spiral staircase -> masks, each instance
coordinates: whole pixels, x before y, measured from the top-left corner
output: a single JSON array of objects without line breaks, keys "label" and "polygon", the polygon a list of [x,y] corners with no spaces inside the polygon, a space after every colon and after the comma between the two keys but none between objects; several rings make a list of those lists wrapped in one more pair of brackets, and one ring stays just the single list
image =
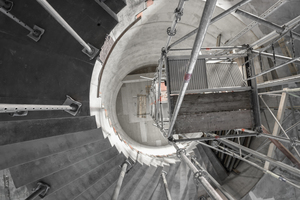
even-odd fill
[{"label": "spiral staircase", "polygon": [[[75,117],[64,111],[47,111],[29,112],[27,116],[14,116],[7,114],[0,114],[0,169],[3,176],[3,181],[0,185],[0,200],[23,200],[38,189],[39,184],[43,183],[49,186],[47,193],[36,198],[48,200],[108,200],[112,198],[124,162],[130,163],[123,181],[118,200],[158,200],[167,199],[162,173],[166,174],[168,186],[172,199],[177,200],[188,200],[199,199],[204,189],[194,181],[194,175],[187,164],[174,157],[173,162],[165,162],[160,165],[144,163],[130,157],[110,141],[109,137],[98,123],[97,119],[90,112],[90,88],[95,60],[91,59],[81,52],[82,48],[56,20],[34,0],[29,1],[13,0],[13,6],[10,13],[31,27],[35,25],[41,28],[45,31],[38,42],[33,41],[28,35],[28,31],[3,14],[0,20],[1,27],[0,36],[0,102],[10,104],[33,104],[62,105],[67,94],[83,105]],[[125,1],[117,0],[99,0],[94,1],[80,0],[50,0],[48,1],[81,37],[100,50],[108,35],[118,23],[117,15],[126,5]],[[206,147],[199,144],[192,147],[189,154],[195,157],[202,167],[216,180],[222,185],[230,175],[213,151]],[[142,1],[135,1],[136,4],[144,5]]]}]

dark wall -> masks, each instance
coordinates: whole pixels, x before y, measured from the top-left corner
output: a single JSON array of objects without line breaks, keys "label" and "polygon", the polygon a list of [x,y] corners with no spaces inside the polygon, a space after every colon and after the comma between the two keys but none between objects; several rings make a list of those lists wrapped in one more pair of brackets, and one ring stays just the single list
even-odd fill
[{"label": "dark wall", "polygon": [[[90,60],[86,55],[81,52],[83,48],[43,7],[34,0],[14,0],[14,5],[11,13],[31,27],[36,25],[46,30],[40,41],[36,42],[26,36],[30,32],[0,12],[0,103],[41,104],[63,104],[67,94],[84,104],[79,115],[89,115],[89,90],[90,80],[95,60]],[[54,8],[85,41],[100,49],[104,42],[105,38],[117,23],[114,19],[93,0],[47,0]],[[26,118],[67,117],[71,116],[63,111],[57,111],[55,112],[42,112],[30,113]],[[15,120],[6,114],[0,114],[0,120]],[[18,117],[19,121],[24,117]]]}]

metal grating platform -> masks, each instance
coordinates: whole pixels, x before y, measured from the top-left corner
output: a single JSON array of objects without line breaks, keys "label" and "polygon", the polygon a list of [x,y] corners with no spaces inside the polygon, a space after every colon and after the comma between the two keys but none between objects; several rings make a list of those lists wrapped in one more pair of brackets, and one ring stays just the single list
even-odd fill
[{"label": "metal grating platform", "polygon": [[[239,90],[248,90],[243,79],[242,74],[239,69],[237,63],[228,63],[230,62],[222,63],[206,63],[205,59],[198,59],[191,78],[187,91],[187,93],[198,93],[205,92],[216,89],[223,90],[227,88],[233,88]],[[168,65],[170,88],[170,94],[178,94],[183,81],[184,74],[189,60],[188,58],[172,57],[168,59]]]}]

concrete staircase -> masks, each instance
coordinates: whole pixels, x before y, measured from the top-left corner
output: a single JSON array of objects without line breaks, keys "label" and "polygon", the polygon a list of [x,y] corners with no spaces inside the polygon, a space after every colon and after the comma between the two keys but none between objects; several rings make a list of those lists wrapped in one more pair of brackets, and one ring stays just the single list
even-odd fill
[{"label": "concrete staircase", "polygon": [[[125,161],[126,157],[115,148],[111,146],[108,138],[104,138],[101,128],[97,129],[95,123],[94,117],[75,117],[73,118],[60,118],[48,120],[39,120],[17,121],[7,123],[0,123],[1,132],[9,134],[13,127],[16,127],[15,136],[10,140],[3,140],[0,147],[0,154],[3,155],[0,161],[0,170],[9,169],[11,175],[16,188],[25,187],[30,191],[34,190],[38,182],[44,182],[52,186],[44,200],[85,199],[94,200],[111,199],[115,186],[121,170],[120,165]],[[156,200],[166,199],[165,192],[161,176],[162,171],[167,172],[167,179],[173,199],[195,199],[196,195],[196,186],[193,181],[193,175],[185,163],[178,163],[168,166],[151,166],[135,163],[125,176],[120,193],[119,199]],[[73,132],[70,132],[70,127],[72,127]]]},{"label": "concrete staircase", "polygon": [[[6,122],[0,123],[0,128],[4,138],[12,138],[1,140],[0,154],[3,155],[0,161],[0,170],[9,169],[11,175],[16,188],[26,187],[30,191],[34,191],[38,182],[44,182],[52,186],[44,200],[73,200],[86,199],[93,200],[111,199],[118,178],[121,170],[120,166],[127,158],[115,148],[111,146],[108,138],[104,138],[101,128],[97,129],[94,117],[75,117],[73,118],[60,118],[48,120],[34,120]],[[166,199],[165,191],[161,176],[163,171],[167,173],[167,178],[169,189],[174,200],[191,199],[196,199],[197,190],[193,174],[185,163],[178,163],[167,166],[149,166],[136,162],[125,176],[121,189],[119,197],[120,200],[134,199],[135,200],[159,200]],[[221,183],[227,176],[222,165],[218,165],[217,160],[211,159],[214,154],[209,150],[198,145],[194,151],[200,163]],[[7,136],[14,130],[15,135],[12,137]]]},{"label": "concrete staircase", "polygon": [[[118,178],[121,170],[120,165],[126,160],[125,156],[109,143],[108,138],[104,138],[101,128],[97,128],[94,117],[89,115],[89,88],[94,61],[90,61],[81,51],[82,47],[35,1],[26,2],[14,1],[14,7],[12,13],[24,21],[37,24],[46,30],[46,33],[37,44],[26,37],[27,31],[7,18],[3,18],[3,25],[0,32],[0,52],[3,56],[1,63],[6,65],[0,73],[0,82],[1,86],[0,97],[0,103],[31,104],[50,104],[59,105],[64,101],[66,93],[83,104],[77,117],[72,117],[66,112],[31,112],[28,116],[20,118],[13,118],[8,115],[0,115],[0,170],[9,170],[16,188],[27,188],[31,193],[37,187],[37,183],[41,181],[49,184],[51,188],[44,199],[49,200],[107,200],[111,199]],[[184,163],[177,163],[166,166],[150,166],[136,162],[125,176],[120,193],[119,199],[148,200],[165,200],[166,196],[161,176],[162,171],[167,173],[167,179],[173,200],[195,199],[197,192],[192,173]],[[49,1],[52,5],[78,33],[83,39],[92,44],[102,45],[106,36],[118,22],[115,16],[125,5],[124,1],[114,0],[100,1],[106,5],[99,6],[96,1]],[[202,160],[208,171],[215,171],[214,177],[220,176],[220,181],[224,180],[223,171],[211,163],[209,152],[200,152],[197,148],[195,152]],[[108,12],[106,6],[113,12]]]}]

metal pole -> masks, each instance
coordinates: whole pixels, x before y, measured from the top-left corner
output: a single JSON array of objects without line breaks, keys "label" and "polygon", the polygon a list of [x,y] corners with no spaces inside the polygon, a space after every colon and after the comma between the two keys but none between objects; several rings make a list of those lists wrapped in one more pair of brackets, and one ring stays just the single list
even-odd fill
[{"label": "metal pole", "polygon": [[211,198],[212,198],[215,200],[222,200],[222,198],[220,196],[210,184],[203,176],[203,175],[197,168],[190,160],[185,154],[185,152],[182,148],[181,150],[173,141],[173,145],[177,151],[177,155],[182,161],[186,163],[193,172],[195,177],[202,185]]},{"label": "metal pole", "polygon": [[256,75],[249,78],[244,81],[247,81],[253,79],[257,77],[265,74],[275,70],[277,69],[285,66],[296,61],[300,61],[300,57],[296,57],[298,58],[295,58],[278,66],[272,68]]},{"label": "metal pole", "polygon": [[[287,134],[278,120],[271,110],[262,97],[261,95],[260,97],[262,101],[265,105],[273,117],[280,128],[287,138],[290,139],[288,135]],[[297,154],[300,159],[300,154],[295,145],[292,145],[292,146]]]},{"label": "metal pole", "polygon": [[[224,44],[229,45],[230,45],[245,34],[253,28],[258,24],[256,21],[253,21],[246,27]],[[265,18],[275,11],[287,2],[287,0],[279,0],[268,9],[262,14],[261,13],[260,18]]]},{"label": "metal pole", "polygon": [[[256,55],[260,55],[259,54],[262,56],[270,58],[273,58],[273,54],[264,52],[260,52],[256,50],[252,50],[251,52]],[[275,54],[276,59],[286,61],[290,61],[294,59],[292,58],[280,55]]]},{"label": "metal pole", "polygon": [[277,32],[282,33],[285,29],[286,28],[280,27],[280,26],[273,23],[265,20],[259,17],[254,15],[251,13],[238,9],[235,12],[240,15],[245,16],[245,17],[257,22],[270,28],[277,31]]},{"label": "metal pole", "polygon": [[162,176],[163,181],[166,194],[167,198],[167,200],[172,200],[170,192],[168,188],[168,185],[166,177],[166,172],[162,172],[161,176]]},{"label": "metal pole", "polygon": [[205,172],[209,178],[218,189],[225,195],[227,199],[231,200],[235,200],[220,184],[206,171],[204,169],[198,162],[195,158],[192,158],[192,161],[199,167],[201,171],[205,171]]},{"label": "metal pole", "polygon": [[285,130],[286,132],[286,133],[290,131],[294,128],[298,126],[300,123],[300,121],[299,121],[293,125]]},{"label": "metal pole", "polygon": [[167,32],[169,36],[168,37],[167,42],[165,48],[166,51],[168,46],[172,38],[176,33],[176,27],[179,20],[180,22],[181,17],[183,13],[183,7],[186,0],[179,0],[178,6],[177,7],[174,12],[175,15],[171,27],[168,28]]},{"label": "metal pole", "polygon": [[45,189],[46,188],[41,188],[39,189],[34,192],[28,197],[24,200],[33,200],[39,196]]},{"label": "metal pole", "polygon": [[42,198],[44,198],[49,190],[50,188],[51,187],[47,184],[40,182],[37,183],[38,185],[36,189],[30,196],[25,199],[26,200],[33,200],[37,198],[38,196]]},{"label": "metal pole", "polygon": [[[240,7],[248,3],[249,2],[253,0],[244,0],[236,4],[230,8],[226,10],[212,19],[210,23],[211,24],[219,20],[224,17],[233,12]],[[189,33],[176,41],[169,46],[168,49],[170,49],[181,42],[185,40],[193,35],[197,33],[198,29],[198,28],[194,30]]]},{"label": "metal pole", "polygon": [[[160,88],[161,90],[161,84],[162,68],[165,57],[166,50],[172,38],[176,33],[176,27],[179,20],[180,22],[181,17],[183,14],[183,8],[185,1],[186,0],[179,0],[178,5],[174,12],[174,18],[171,27],[169,27],[167,31],[168,35],[167,42],[165,46],[162,50],[162,54],[160,60],[159,66],[158,67],[159,71],[158,76],[158,86],[157,97],[155,106],[156,106],[155,120],[157,121],[159,120],[158,118],[159,110],[162,112],[159,108],[160,99],[161,93]],[[159,126],[158,122],[157,125]],[[163,129],[162,127],[161,129]]]},{"label": "metal pole", "polygon": [[[251,44],[250,47],[251,48],[255,49],[261,46],[264,46],[272,40],[277,37],[279,39],[276,42],[281,38],[288,33],[289,33],[290,30],[294,30],[298,25],[299,27],[300,16],[297,17],[283,25],[288,29],[285,32],[280,35],[275,31],[273,31],[267,35]],[[269,48],[270,46],[271,45],[267,45],[264,49],[263,47],[263,51]]]},{"label": "metal pole", "polygon": [[173,112],[172,118],[170,121],[170,126],[168,132],[168,136],[169,138],[172,134],[173,128],[180,108],[192,74],[197,60],[199,55],[200,49],[204,40],[210,21],[214,10],[216,5],[217,0],[209,0],[211,1],[206,1],[199,27],[197,35],[195,39],[195,40],[191,54],[188,67],[184,77],[184,81],[181,87],[179,95]]},{"label": "metal pole", "polygon": [[[255,163],[252,162],[244,158],[233,152],[232,152],[221,146],[217,146],[221,149],[219,149],[215,147],[209,145],[205,143],[199,142],[202,145],[210,148],[220,152],[228,155],[239,159],[261,170],[265,173],[270,175],[275,178],[283,182],[285,182],[289,184],[294,186],[295,187],[300,188],[300,186],[295,184],[292,182],[283,177],[276,174],[268,170],[267,170],[260,166]],[[220,150],[222,149],[223,149],[224,150]]]},{"label": "metal pole", "polygon": [[267,92],[258,93],[258,95],[271,94],[273,94],[285,92],[296,92],[300,91],[300,88],[293,88],[295,89],[291,89],[279,90]]},{"label": "metal pole", "polygon": [[92,54],[93,52],[92,48],[73,30],[70,26],[55,10],[46,0],[37,0],[37,2],[41,4],[58,22],[76,39],[84,48],[89,54]]},{"label": "metal pole", "polygon": [[114,192],[112,199],[113,200],[117,200],[119,195],[123,180],[127,169],[128,163],[126,162],[124,163],[123,164],[122,169],[120,173],[120,175],[117,182]]},{"label": "metal pole", "polygon": [[17,112],[36,111],[42,111],[59,110],[76,110],[76,108],[69,105],[40,105],[22,104],[0,104],[0,113],[13,113]]},{"label": "metal pole", "polygon": [[[201,47],[201,50],[207,50],[205,51],[214,50],[226,50],[241,49],[246,49],[246,47],[242,46],[223,46],[221,47]],[[189,50],[189,51],[193,49],[191,48],[188,48],[184,49],[171,49],[168,51],[184,51]]]},{"label": "metal pole", "polygon": [[161,92],[161,81],[162,71],[162,67],[164,59],[164,56],[161,56],[160,62],[158,68],[159,72],[158,70],[158,88],[156,102],[156,111],[155,120],[157,121],[159,120],[158,116],[160,108],[159,105],[161,98],[160,100]]},{"label": "metal pole", "polygon": [[265,155],[251,149],[243,146],[231,141],[226,139],[222,139],[222,142],[228,145],[229,146],[235,147],[240,149],[246,152],[250,153],[255,156],[271,163],[277,166],[287,170],[291,172],[296,174],[300,174],[300,170],[290,166],[286,164],[273,159]]},{"label": "metal pole", "polygon": [[204,137],[194,138],[182,139],[172,140],[175,142],[180,142],[197,141],[204,141],[215,140],[232,138],[249,137],[255,137],[259,134],[257,133],[250,133],[246,134],[232,135],[216,135],[212,137]]},{"label": "metal pole", "polygon": [[[236,129],[234,130],[245,132],[247,132],[254,135],[255,136],[260,137],[260,136],[273,139],[280,141],[290,143],[291,145],[291,140],[283,137],[277,136],[271,135],[273,134],[257,133],[257,132],[245,129]],[[292,143],[297,146],[298,145],[300,145],[300,141],[298,140],[293,140]],[[296,126],[297,126],[297,123],[295,124],[286,130],[284,131],[287,132],[287,130],[291,130],[292,129]],[[300,121],[298,122],[299,124],[300,122]],[[200,141],[202,140],[197,140]]]},{"label": "metal pole", "polygon": [[23,22],[9,12],[3,8],[0,8],[0,11],[7,16],[13,20],[26,29],[31,32],[35,31],[34,30],[28,26]]}]

